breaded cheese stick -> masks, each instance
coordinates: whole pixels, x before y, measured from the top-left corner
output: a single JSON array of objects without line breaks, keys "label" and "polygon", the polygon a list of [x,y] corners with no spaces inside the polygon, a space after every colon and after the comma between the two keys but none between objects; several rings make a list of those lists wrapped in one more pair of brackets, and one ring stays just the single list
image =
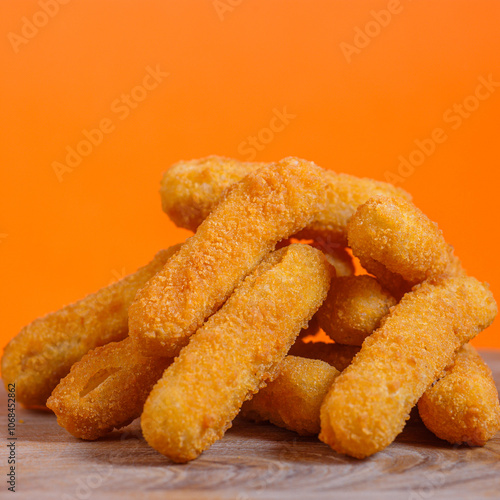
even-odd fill
[{"label": "breaded cheese stick", "polygon": [[82,359],[73,365],[69,374],[61,380],[47,401],[47,407],[55,412],[59,424],[76,437],[89,440],[93,440],[103,436],[109,432],[127,425],[141,415],[145,400],[164,371],[173,360],[169,358],[143,357],[129,337],[119,342],[113,342],[88,352]]},{"label": "breaded cheese stick", "polygon": [[[69,374],[60,381],[47,401],[47,407],[56,414],[59,425],[76,437],[88,440],[98,439],[111,431],[125,426],[141,415],[146,400],[154,385],[160,378],[166,368],[173,362],[172,358],[145,357],[141,355],[130,338],[117,342],[113,342],[90,351],[79,361],[73,365]],[[259,391],[265,392],[267,387]]]},{"label": "breaded cheese stick", "polygon": [[336,276],[349,276],[354,275],[355,269],[352,256],[347,250],[346,248],[335,244],[328,244],[321,240],[298,240],[295,238],[283,240],[276,245],[276,250],[292,243],[306,243],[322,251],[330,264],[336,269]]},{"label": "breaded cheese stick", "polygon": [[210,214],[227,188],[243,179],[247,174],[267,165],[266,163],[250,162],[243,162],[233,159],[213,155],[205,158],[187,161],[181,161],[174,164],[165,172],[162,178],[160,193],[163,210],[177,226],[196,232],[197,228]]},{"label": "breaded cheese stick", "polygon": [[244,403],[240,414],[244,417],[256,421],[269,421],[276,425],[296,432],[302,435],[317,435],[320,431],[320,411],[321,405],[333,382],[340,372],[332,366],[322,361],[315,359],[309,359],[293,356],[287,356],[281,364],[279,375],[264,388],[259,391],[252,399]]},{"label": "breaded cheese stick", "polygon": [[91,349],[115,341],[123,340],[128,335],[128,309],[139,289],[160,270],[181,245],[176,245],[165,250],[159,251],[151,262],[134,273],[76,302],[36,320],[22,329],[18,335],[12,339],[5,349],[2,359],[2,375],[4,384],[15,383],[17,401],[27,406],[43,406],[60,379],[68,374],[72,365]]},{"label": "breaded cheese stick", "polygon": [[492,322],[497,312],[497,307],[489,288],[470,277],[446,277],[427,281],[406,294],[383,321],[381,327],[365,340],[361,349],[352,362],[335,381],[321,408],[321,430],[320,439],[331,446],[335,451],[359,458],[367,457],[387,447],[402,430],[413,406],[446,366],[450,365],[457,350]]},{"label": "breaded cheese stick", "polygon": [[[471,345],[466,343],[458,352],[453,363],[445,370],[441,376],[424,394],[419,401],[418,406],[422,419],[428,428],[438,436],[451,442],[482,446],[500,430],[500,411],[497,392],[490,370]],[[266,421],[303,435],[317,435],[320,431],[320,407],[335,379],[341,373],[337,368],[317,359],[308,359],[290,355],[282,362],[279,375],[250,400],[245,402],[239,415],[258,422]],[[330,359],[336,361],[336,344],[323,344],[323,353],[330,353]],[[347,365],[341,360],[341,370]]]},{"label": "breaded cheese stick", "polygon": [[[466,343],[457,353],[453,362],[441,375],[439,379],[425,392],[418,402],[419,412],[426,426],[437,436],[454,444],[464,442],[470,445],[482,446],[500,430],[500,408],[497,391],[490,370],[473,347]],[[309,359],[288,355],[282,363],[279,375],[249,401],[245,402],[240,413],[243,417],[256,421],[269,421],[276,425],[296,432],[302,435],[312,435],[320,433],[320,407],[335,379],[350,362],[348,358],[338,358],[338,344],[323,344],[322,355],[339,364],[336,368],[318,359]]]},{"label": "breaded cheese stick", "polygon": [[327,297],[315,316],[320,326],[331,339],[341,344],[360,346],[366,337],[378,328],[383,317],[389,313],[389,309],[397,303],[394,297],[388,292],[384,290],[375,278],[367,275],[356,276],[338,277],[333,280]]},{"label": "breaded cheese stick", "polygon": [[500,430],[500,407],[498,393],[490,369],[471,345],[465,344],[458,352],[453,362],[424,394],[418,402],[418,410],[424,423],[436,436],[453,444],[465,443],[474,446],[482,446]]},{"label": "breaded cheese stick", "polygon": [[[212,211],[227,188],[258,168],[262,167],[262,163],[241,162],[228,158],[212,156],[197,160],[179,162],[166,171],[161,182],[161,195],[163,209],[176,225],[194,231]],[[296,237],[306,239],[320,239],[345,245],[347,244],[346,226],[349,219],[360,204],[377,195],[400,197],[410,200],[410,195],[403,190],[387,183],[365,178],[359,178],[345,174],[338,174],[324,169],[327,201],[325,207]]]},{"label": "breaded cheese stick", "polygon": [[[46,405],[56,413],[59,424],[76,437],[93,440],[103,436],[112,430],[121,428],[141,415],[147,397],[165,369],[173,360],[169,358],[152,358],[141,356],[129,338],[91,351],[72,367],[70,374],[63,378],[48,400]],[[303,435],[317,435],[320,431],[320,407],[335,378],[349,364],[359,348],[337,344],[307,343],[304,351],[311,359],[289,355],[282,361],[278,377],[243,404],[240,416],[256,421],[268,421]],[[436,435],[453,443],[466,442],[471,445],[482,445],[498,432],[500,413],[496,389],[489,369],[470,345],[466,344],[458,352],[455,360],[423,395],[418,404],[424,424]]]},{"label": "breaded cheese stick", "polygon": [[240,284],[221,309],[211,317],[191,338],[189,343],[166,371],[147,399],[141,419],[143,435],[151,446],[176,462],[186,462],[193,459],[223,436],[244,402],[277,375],[277,370],[300,330],[305,326],[325,298],[330,282],[330,267],[321,252],[306,245],[291,245],[268,255],[250,276]]},{"label": "breaded cheese stick", "polygon": [[166,266],[141,289],[129,310],[129,333],[145,355],[175,356],[188,343],[190,335],[212,314],[220,307],[242,279],[257,266],[264,256],[272,250],[277,242],[305,226],[324,206],[325,186],[321,170],[312,163],[295,158],[287,158],[275,164],[265,166],[251,173],[227,190],[223,199],[201,225],[196,232],[169,261]]},{"label": "breaded cheese stick", "polygon": [[347,229],[349,246],[366,270],[377,277],[381,284],[397,297],[410,290],[413,285],[420,283],[431,277],[446,273],[454,275],[464,273],[457,258],[453,254],[453,249],[444,239],[439,227],[410,202],[400,198],[390,198],[386,196],[378,196],[369,200],[358,208],[350,220]]}]

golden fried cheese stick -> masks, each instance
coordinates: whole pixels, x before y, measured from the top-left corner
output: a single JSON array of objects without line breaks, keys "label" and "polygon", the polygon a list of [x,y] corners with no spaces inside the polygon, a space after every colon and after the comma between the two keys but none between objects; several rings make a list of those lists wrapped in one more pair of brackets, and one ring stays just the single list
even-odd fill
[{"label": "golden fried cheese stick", "polygon": [[264,256],[272,250],[277,242],[305,226],[324,207],[325,185],[321,170],[312,163],[295,158],[287,158],[275,164],[265,166],[251,173],[227,190],[223,199],[201,225],[194,236],[187,240],[177,254],[170,259],[166,266],[138,292],[136,299],[129,309],[129,333],[145,355],[175,356],[188,343],[190,335],[212,314],[220,307],[242,279],[257,266]]},{"label": "golden fried cheese stick", "polygon": [[[141,356],[129,338],[91,351],[72,367],[70,374],[63,378],[48,400],[46,405],[56,413],[59,424],[76,437],[92,440],[103,436],[112,430],[125,426],[141,415],[146,399],[163,372],[173,360],[169,358],[153,358]],[[281,362],[279,376],[242,405],[241,416],[257,421],[267,421],[304,435],[317,435],[320,431],[320,407],[334,380],[351,362],[359,348],[337,344],[311,343],[303,344],[298,339],[290,351],[300,342],[304,347],[303,354],[312,359],[289,355]],[[453,443],[466,442],[472,445],[481,445],[496,434],[500,425],[500,412],[496,390],[490,371],[472,347],[466,343],[458,352],[454,362],[445,371],[435,384],[426,391],[418,403],[420,413],[427,427],[438,436]]]},{"label": "golden fried cheese stick", "polygon": [[2,375],[4,384],[15,383],[17,400],[27,406],[43,406],[60,379],[68,374],[72,365],[91,349],[126,337],[128,333],[128,309],[139,289],[160,270],[172,255],[179,249],[181,245],[176,245],[168,249],[159,251],[151,262],[134,273],[76,302],[36,320],[22,329],[18,335],[12,339],[5,349],[2,359]]},{"label": "golden fried cheese stick", "polygon": [[144,437],[153,448],[177,462],[186,462],[193,459],[223,436],[245,401],[276,376],[279,366],[300,330],[305,326],[325,298],[330,282],[331,269],[321,252],[306,245],[291,245],[268,255],[250,276],[242,282],[219,311],[212,316],[191,338],[189,343],[166,371],[147,399],[141,419]]},{"label": "golden fried cheese stick", "polygon": [[321,430],[320,439],[337,451],[358,458],[367,457],[387,447],[402,430],[412,408],[432,383],[452,361],[456,351],[492,322],[497,312],[497,307],[492,295],[486,286],[469,277],[446,277],[427,281],[406,294],[383,321],[381,327],[365,340],[361,349],[352,362],[335,381],[321,408]]},{"label": "golden fried cheese stick", "polygon": [[[79,361],[73,365],[69,374],[60,381],[47,401],[47,407],[56,414],[59,425],[76,437],[88,440],[98,439],[113,430],[127,425],[141,415],[146,400],[153,387],[161,377],[165,369],[173,362],[172,358],[143,357],[129,337],[119,342],[113,342],[90,351]],[[267,387],[260,390],[259,394],[269,389]],[[318,433],[319,431],[319,405],[318,407]],[[309,331],[308,327],[301,331]]]},{"label": "golden fried cheese stick", "polygon": [[237,160],[213,155],[205,158],[188,161],[181,161],[171,166],[163,176],[160,191],[163,210],[177,226],[196,232],[197,228],[212,211],[221,198],[224,191],[230,186],[238,182],[248,174],[266,165],[266,163],[250,162],[241,162]]},{"label": "golden fried cheese stick", "polygon": [[147,397],[166,368],[173,360],[169,358],[143,357],[129,337],[119,342],[113,342],[90,351],[78,362],[73,365],[70,372],[57,386],[47,401],[47,407],[55,412],[59,424],[76,437],[91,440],[97,439],[111,431],[127,425],[140,415]]},{"label": "golden fried cheese stick", "polygon": [[355,273],[355,269],[353,259],[351,255],[346,248],[335,244],[329,244],[321,240],[299,240],[296,238],[292,238],[288,239],[282,240],[276,245],[276,250],[292,243],[305,243],[318,249],[323,252],[327,260],[336,269],[336,276],[350,276]]},{"label": "golden fried cheese stick", "polygon": [[332,366],[320,360],[304,358],[290,355],[285,358],[280,367],[279,375],[264,388],[259,391],[252,399],[244,403],[240,415],[246,418],[256,421],[269,421],[276,425],[296,432],[302,435],[317,435],[320,431],[320,410],[322,402],[333,382],[340,372]]},{"label": "golden fried cheese stick", "polygon": [[[263,163],[240,162],[233,159],[215,156],[196,160],[179,162],[166,171],[161,182],[161,194],[163,209],[176,225],[194,231],[211,212],[217,204],[226,189],[249,173],[261,167]],[[321,239],[347,245],[346,225],[358,206],[374,196],[381,195],[411,199],[410,195],[400,188],[396,188],[390,184],[365,178],[359,178],[345,174],[338,174],[324,169],[327,201],[326,206],[296,237],[304,239]]]},{"label": "golden fried cheese stick", "polygon": [[446,368],[442,375],[424,394],[418,402],[419,413],[426,427],[437,436],[454,444],[466,443],[475,446],[482,446],[500,430],[500,407],[498,393],[490,369],[471,345],[466,344],[458,352],[453,364]]},{"label": "golden fried cheese stick", "polygon": [[366,270],[377,277],[381,284],[398,298],[414,285],[422,282],[428,278],[444,273],[455,275],[464,274],[458,259],[453,254],[453,249],[444,239],[441,231],[436,224],[411,203],[401,198],[391,198],[384,196],[378,196],[369,200],[358,208],[350,220],[347,229],[349,246]]},{"label": "golden fried cheese stick", "polygon": [[[470,445],[482,446],[500,430],[500,408],[497,391],[489,368],[470,344],[465,344],[458,352],[453,363],[445,370],[441,376],[424,394],[418,402],[419,411],[425,425],[437,436],[447,440],[453,444],[465,442]],[[320,433],[320,407],[334,380],[340,373],[338,368],[317,359],[307,359],[290,355],[282,363],[279,375],[249,401],[245,402],[240,413],[243,417],[256,421],[269,421],[276,425],[296,432],[302,435],[312,435]],[[337,344],[323,344],[323,354],[337,362]],[[340,370],[346,367],[342,359]]]},{"label": "golden fried cheese stick", "polygon": [[396,301],[392,295],[383,289],[376,279],[366,275],[335,278],[328,295],[315,317],[319,325],[332,340],[341,344],[360,346],[366,337],[372,333],[380,324],[382,318],[388,314],[390,307],[395,305]]}]

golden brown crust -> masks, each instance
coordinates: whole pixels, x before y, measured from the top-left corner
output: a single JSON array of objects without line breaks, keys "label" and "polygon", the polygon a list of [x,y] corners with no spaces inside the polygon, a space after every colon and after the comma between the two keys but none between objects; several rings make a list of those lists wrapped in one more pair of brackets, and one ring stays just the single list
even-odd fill
[{"label": "golden brown crust", "polygon": [[389,313],[389,309],[397,303],[393,296],[388,292],[384,290],[375,278],[367,275],[339,277],[333,280],[327,297],[316,315],[319,325],[332,340],[341,344],[361,346],[365,338],[378,328],[383,317]]},{"label": "golden brown crust", "polygon": [[361,349],[352,362],[335,381],[323,404],[321,411],[321,439],[337,451],[358,458],[367,457],[389,445],[402,430],[412,408],[426,390],[452,360],[457,350],[493,321],[497,311],[496,303],[487,287],[473,278],[466,277],[427,281],[404,296],[383,321],[381,327],[365,340]]},{"label": "golden brown crust", "polygon": [[128,333],[128,308],[133,301],[137,291],[153,276],[158,272],[172,255],[179,249],[181,245],[176,245],[168,249],[158,252],[151,262],[134,273],[76,302],[36,320],[22,329],[18,335],[12,339],[5,349],[2,359],[2,372],[4,383],[15,383],[17,400],[27,406],[43,406],[60,379],[68,374],[73,363],[81,359],[84,354],[96,347],[124,339]]},{"label": "golden brown crust", "polygon": [[164,174],[162,178],[160,192],[163,210],[177,226],[194,231],[213,210],[227,188],[239,181],[249,173],[266,165],[265,163],[249,162],[242,162],[231,158],[214,156],[188,161],[180,161],[170,167]]},{"label": "golden brown crust", "polygon": [[419,401],[418,408],[421,417],[427,428],[440,438],[448,441],[453,444],[465,443],[476,446],[482,446],[500,430],[500,407],[497,390],[490,369],[471,345],[465,344],[458,352],[453,363],[447,368],[442,375],[425,393]]},{"label": "golden brown crust", "polygon": [[165,267],[138,292],[136,299],[129,309],[129,322],[130,334],[144,354],[174,356],[187,344],[189,337],[204,321],[220,307],[242,279],[255,268],[265,255],[275,248],[276,243],[305,226],[324,206],[325,186],[321,170],[312,163],[294,158],[287,158],[278,163],[263,167],[249,174],[226,191],[223,199],[199,227],[195,235],[186,241],[179,252],[169,261]]},{"label": "golden brown crust", "polygon": [[359,258],[361,265],[370,273],[376,276],[380,283],[398,299],[410,290],[412,286],[432,277],[445,273],[452,275],[464,275],[460,262],[453,254],[453,249],[444,239],[439,227],[406,199],[378,196],[369,200],[358,208],[349,222],[347,230],[349,244],[355,256]]},{"label": "golden brown crust", "polygon": [[[500,408],[497,391],[489,368],[470,344],[466,344],[457,352],[452,364],[446,368],[437,381],[428,388],[418,402],[418,408],[423,421],[428,428],[439,437],[453,444],[465,443],[477,446],[483,445],[500,430]],[[256,421],[267,420],[276,425],[306,435],[318,434],[320,430],[320,407],[334,380],[345,367],[349,365],[358,348],[352,348],[350,353],[337,344],[317,344],[306,344],[314,348],[306,352],[313,358],[315,353],[333,366],[331,367],[318,359],[309,359],[288,355],[282,363],[279,375],[242,407],[241,416]]]},{"label": "golden brown crust", "polygon": [[224,434],[244,402],[277,375],[279,366],[301,328],[305,326],[326,296],[330,280],[330,268],[322,253],[306,245],[291,245],[268,255],[252,274],[243,281],[220,310],[212,316],[191,338],[189,343],[166,371],[147,399],[141,421],[144,436],[152,447],[177,462],[185,462],[195,458]]},{"label": "golden brown crust", "polygon": [[[237,182],[249,173],[261,167],[262,163],[241,162],[228,158],[212,156],[203,159],[180,162],[172,166],[163,176],[161,187],[161,193],[163,209],[178,226],[195,231],[217,204],[224,191],[233,183]],[[365,178],[359,178],[345,174],[337,174],[331,171],[324,170],[327,200],[325,208],[318,215],[297,237],[303,239],[320,239],[345,245],[347,244],[346,226],[348,221],[358,206],[374,196],[381,195],[411,199],[410,195],[403,190],[387,183]]]},{"label": "golden brown crust", "polygon": [[337,174],[330,170],[325,170],[324,174],[327,181],[327,197],[326,208],[303,230],[295,236],[301,238],[322,239],[327,242],[333,242],[347,246],[347,224],[359,205],[365,203],[368,199],[380,195],[411,200],[411,196],[405,191],[390,184],[366,178],[360,178],[346,174]]},{"label": "golden brown crust", "polygon": [[120,342],[114,342],[90,351],[78,362],[73,365],[70,372],[56,387],[47,402],[47,407],[55,412],[59,424],[76,437],[89,440],[93,440],[103,436],[109,432],[127,425],[141,414],[146,399],[165,369],[173,360],[169,358],[148,358],[141,355],[128,337]]},{"label": "golden brown crust", "polygon": [[317,435],[320,431],[320,409],[322,402],[333,382],[340,372],[321,360],[303,358],[294,356],[287,356],[280,366],[280,371],[278,376],[250,400],[245,402],[240,413],[243,417],[257,421],[269,421],[276,425],[296,432],[302,435]]}]

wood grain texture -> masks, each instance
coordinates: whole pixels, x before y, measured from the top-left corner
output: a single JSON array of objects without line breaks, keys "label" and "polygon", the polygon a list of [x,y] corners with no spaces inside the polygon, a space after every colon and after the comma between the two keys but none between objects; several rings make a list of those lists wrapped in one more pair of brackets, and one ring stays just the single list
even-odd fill
[{"label": "wood grain texture", "polygon": [[[267,424],[257,425],[238,419],[222,440],[216,443],[198,459],[186,465],[175,465],[148,446],[142,437],[138,420],[124,429],[96,442],[84,442],[72,437],[57,425],[55,417],[47,412],[25,410],[17,407],[17,490],[12,499],[116,499],[133,498],[156,499],[232,499],[236,500],[271,499],[402,499],[414,500],[427,499],[500,498],[500,433],[483,448],[454,447],[434,437],[416,417],[411,419],[394,444],[371,458],[361,461],[338,455],[326,445],[313,438],[303,437]],[[2,436],[1,470],[3,479],[6,468],[6,393],[2,388],[0,405]],[[494,373],[496,381],[500,387],[500,351],[481,351]],[[0,498],[9,498],[6,483],[1,479]]]}]

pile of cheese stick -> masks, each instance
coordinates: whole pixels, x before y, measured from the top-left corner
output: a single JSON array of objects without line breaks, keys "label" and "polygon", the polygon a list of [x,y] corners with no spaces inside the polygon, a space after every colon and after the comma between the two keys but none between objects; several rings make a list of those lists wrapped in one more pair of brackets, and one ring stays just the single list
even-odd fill
[{"label": "pile of cheese stick", "polygon": [[[482,446],[500,430],[499,396],[489,369],[469,341],[493,322],[498,309],[488,286],[467,274],[437,225],[412,204],[410,194],[389,184],[325,170],[308,161],[291,156],[275,163],[252,163],[217,156],[174,164],[163,176],[161,187],[162,208],[176,225],[194,232],[186,241],[157,253],[150,263],[116,283],[27,325],[6,347],[2,359],[2,375],[5,385],[15,383],[17,398],[25,407],[47,407],[55,413],[59,424],[76,437],[93,441],[140,418],[143,436],[152,447],[179,464],[195,459],[224,434],[238,414],[250,420],[267,421],[303,435],[316,435],[336,452],[363,459],[389,446],[403,429],[414,405],[428,429],[447,442]],[[305,338],[322,330],[333,342],[304,342]]]}]

